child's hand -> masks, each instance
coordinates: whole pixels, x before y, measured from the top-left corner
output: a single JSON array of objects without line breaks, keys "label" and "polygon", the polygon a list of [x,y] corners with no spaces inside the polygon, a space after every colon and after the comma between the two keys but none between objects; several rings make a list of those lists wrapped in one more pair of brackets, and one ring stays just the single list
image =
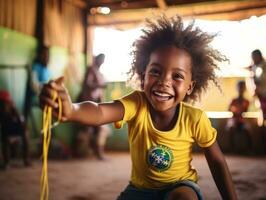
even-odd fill
[{"label": "child's hand", "polygon": [[60,78],[53,80],[46,84],[44,84],[39,97],[40,101],[40,105],[42,109],[46,106],[45,105],[51,106],[53,109],[53,115],[57,117],[58,115],[59,107],[57,99],[57,97],[55,101],[53,101],[54,90],[61,99],[62,103],[62,119],[60,120],[64,121],[69,120],[71,115],[73,111],[73,107],[72,102],[69,95],[67,90],[64,85],[64,77],[60,77]]}]

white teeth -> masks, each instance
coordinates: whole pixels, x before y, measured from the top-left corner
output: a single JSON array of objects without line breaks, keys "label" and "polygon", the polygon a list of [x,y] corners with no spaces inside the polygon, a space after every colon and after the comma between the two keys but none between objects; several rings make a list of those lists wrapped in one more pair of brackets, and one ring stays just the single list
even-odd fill
[{"label": "white teeth", "polygon": [[154,94],[162,97],[170,97],[170,95],[168,94],[155,91]]}]

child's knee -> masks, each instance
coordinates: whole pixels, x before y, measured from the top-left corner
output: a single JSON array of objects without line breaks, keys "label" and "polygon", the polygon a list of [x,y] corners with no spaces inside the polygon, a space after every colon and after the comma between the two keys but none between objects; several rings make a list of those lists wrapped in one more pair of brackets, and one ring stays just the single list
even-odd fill
[{"label": "child's knee", "polygon": [[177,188],[176,188],[170,192],[168,198],[165,200],[198,200],[198,198],[196,192],[191,188],[187,186],[181,186]]}]

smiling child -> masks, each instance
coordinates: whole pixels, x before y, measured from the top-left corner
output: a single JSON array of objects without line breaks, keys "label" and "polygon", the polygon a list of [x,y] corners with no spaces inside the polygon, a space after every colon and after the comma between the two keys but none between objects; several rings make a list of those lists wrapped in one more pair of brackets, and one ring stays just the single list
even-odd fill
[{"label": "smiling child", "polygon": [[97,103],[89,101],[73,104],[63,83],[63,77],[44,85],[40,98],[43,107],[46,103],[56,109],[58,105],[52,101],[52,91],[56,90],[63,101],[63,121],[75,121],[91,125],[100,125],[114,122],[117,128],[121,127],[123,123],[127,123],[132,164],[131,179],[129,184],[119,196],[117,200],[148,200],[203,199],[200,189],[197,184],[198,176],[196,171],[191,165],[193,143],[197,143],[203,150],[213,177],[223,199],[237,199],[230,173],[223,155],[216,141],[217,132],[212,126],[204,111],[194,107],[186,102],[198,100],[203,91],[207,89],[209,82],[212,81],[217,84],[215,73],[215,69],[218,69],[216,62],[226,60],[220,53],[209,46],[214,36],[203,32],[192,23],[185,27],[180,16],[169,18],[162,16],[155,20],[148,20],[141,36],[133,45],[133,60],[130,78],[137,77],[140,82],[141,88],[113,102]]}]

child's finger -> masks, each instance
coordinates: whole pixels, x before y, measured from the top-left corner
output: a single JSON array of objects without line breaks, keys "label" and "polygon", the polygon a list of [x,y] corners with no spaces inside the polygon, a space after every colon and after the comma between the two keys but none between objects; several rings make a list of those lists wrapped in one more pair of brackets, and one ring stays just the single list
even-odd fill
[{"label": "child's finger", "polygon": [[57,91],[61,91],[66,90],[65,86],[64,85],[64,77],[60,77],[57,79],[53,80],[52,79],[49,83],[53,89],[55,89]]},{"label": "child's finger", "polygon": [[67,91],[65,90],[63,91],[58,91],[58,95],[61,99],[62,101],[69,100],[69,95]]},{"label": "child's finger", "polygon": [[[59,110],[57,109],[53,109],[52,111],[52,115],[57,119],[59,115]],[[60,121],[63,122],[67,120],[67,118],[63,115],[62,114]]]},{"label": "child's finger", "polygon": [[66,88],[62,86],[64,85],[54,82],[56,81],[51,81],[50,80],[49,85],[53,90],[60,91],[64,91],[65,89]]},{"label": "child's finger", "polygon": [[65,100],[65,96],[68,94],[66,89],[63,85],[59,85],[59,84],[52,80],[52,81],[48,82],[50,83],[44,84],[44,85],[40,95],[40,99],[41,98],[45,96],[49,98],[54,99],[54,93],[56,90],[57,95],[59,95],[61,99],[64,98]]},{"label": "child's finger", "polygon": [[62,76],[56,79],[55,80],[56,83],[60,85],[63,85],[64,83],[64,77]]},{"label": "child's finger", "polygon": [[40,95],[45,95],[51,98],[53,97],[53,92],[54,90],[49,83],[48,84],[44,84],[44,85],[41,91]]},{"label": "child's finger", "polygon": [[51,106],[53,108],[58,108],[58,103],[53,101],[52,99],[46,96],[40,96],[40,103],[42,108],[46,105]]}]

